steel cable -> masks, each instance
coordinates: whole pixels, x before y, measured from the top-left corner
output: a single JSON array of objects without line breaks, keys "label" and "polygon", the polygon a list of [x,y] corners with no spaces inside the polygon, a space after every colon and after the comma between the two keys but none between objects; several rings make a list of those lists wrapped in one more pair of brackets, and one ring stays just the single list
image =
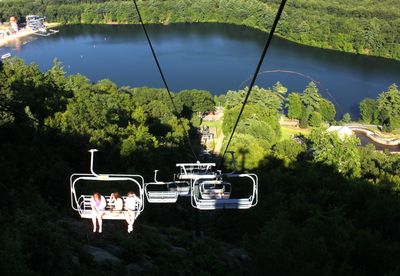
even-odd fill
[{"label": "steel cable", "polygon": [[178,115],[177,107],[176,106],[171,93],[168,85],[165,78],[159,62],[157,56],[155,52],[149,36],[143,21],[142,18],[140,11],[136,2],[136,0],[133,0],[139,19],[140,22],[145,35],[155,61],[165,87],[167,91],[172,104],[175,111],[175,116],[176,116],[186,135],[187,140],[191,151],[195,159],[195,161],[198,161],[198,158],[194,150],[190,140],[189,134],[181,119]]},{"label": "steel cable", "polygon": [[230,145],[232,139],[236,129],[239,122],[245,106],[250,95],[256,79],[259,73],[262,64],[273,37],[275,30],[280,18],[287,0],[282,0],[276,15],[270,32],[268,36],[268,39],[266,43],[264,48],[257,66],[247,93],[236,121],[234,127],[232,131],[226,147],[223,154],[220,162],[219,167],[223,164],[224,158]]}]

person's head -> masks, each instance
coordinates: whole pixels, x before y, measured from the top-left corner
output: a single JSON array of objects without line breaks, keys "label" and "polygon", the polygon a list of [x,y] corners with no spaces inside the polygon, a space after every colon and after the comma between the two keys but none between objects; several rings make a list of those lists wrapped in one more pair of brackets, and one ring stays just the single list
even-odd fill
[{"label": "person's head", "polygon": [[130,190],[127,194],[128,197],[134,197],[135,195],[135,193],[131,191]]},{"label": "person's head", "polygon": [[115,199],[116,199],[120,198],[120,194],[118,192],[114,192],[113,195]]},{"label": "person's head", "polygon": [[100,200],[101,197],[99,193],[97,192],[96,191],[93,195],[93,199],[96,200]]}]

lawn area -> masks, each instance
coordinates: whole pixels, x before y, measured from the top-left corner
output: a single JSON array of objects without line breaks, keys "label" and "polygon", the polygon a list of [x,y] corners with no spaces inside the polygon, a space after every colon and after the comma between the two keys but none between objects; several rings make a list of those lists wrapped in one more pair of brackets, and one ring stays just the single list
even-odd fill
[{"label": "lawn area", "polygon": [[290,139],[292,135],[301,134],[308,136],[310,132],[310,130],[309,129],[305,129],[289,127],[281,127],[282,137],[281,135],[281,140],[283,140]]},{"label": "lawn area", "polygon": [[400,138],[399,135],[400,137],[400,129],[396,129],[392,131],[392,134],[397,135],[398,138]]}]

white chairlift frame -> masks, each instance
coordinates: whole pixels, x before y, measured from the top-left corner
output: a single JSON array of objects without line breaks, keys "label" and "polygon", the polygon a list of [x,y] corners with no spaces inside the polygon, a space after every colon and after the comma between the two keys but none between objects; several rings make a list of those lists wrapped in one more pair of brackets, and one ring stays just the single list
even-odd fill
[{"label": "white chairlift frame", "polygon": [[[248,209],[257,205],[258,201],[258,176],[254,174],[244,174],[228,173],[230,174],[217,175],[213,176],[209,175],[198,175],[192,183],[191,190],[191,203],[192,207],[202,210],[230,209]],[[200,182],[204,180],[218,180],[223,178],[249,178],[252,183],[252,194],[247,198],[234,198],[206,199],[202,199],[198,197],[195,192],[195,186],[198,185],[200,189]]]},{"label": "white chairlift frame", "polygon": [[212,171],[212,167],[214,167],[217,165],[214,163],[202,163],[198,162],[200,163],[179,163],[175,166],[180,168],[180,173],[176,177],[180,180],[193,180],[199,175],[214,175],[216,174]]},{"label": "white chairlift frame", "polygon": [[[171,182],[157,181],[157,174],[158,170],[155,170],[154,178],[154,182],[145,183],[145,194],[147,199],[149,203],[176,203],[178,196],[191,196],[190,189],[193,179],[198,175],[216,175],[211,170],[215,163],[180,163],[175,165],[180,168],[180,173],[173,178],[177,179]],[[162,186],[166,186],[167,190],[161,191],[149,191],[148,187],[157,185]],[[169,185],[175,185],[177,186],[176,190],[169,189]],[[184,184],[186,185],[180,188],[179,184]]]},{"label": "white chairlift frame", "polygon": [[[141,200],[141,205],[139,206],[139,210],[136,210],[136,218],[144,209],[144,178],[140,175],[116,174],[96,174],[93,169],[94,153],[98,150],[92,149],[88,151],[91,152],[91,162],[90,166],[91,174],[85,173],[76,173],[71,175],[70,179],[71,201],[71,206],[73,210],[78,211],[82,218],[92,218],[92,211],[90,207],[90,199],[93,195],[80,195],[77,199],[76,190],[75,188],[78,181],[84,180],[95,181],[129,181],[133,183],[138,186],[139,190],[139,197]],[[103,219],[118,220],[125,220],[124,214],[117,215],[111,211],[106,210]],[[108,195],[104,197],[108,200]],[[126,197],[121,197],[124,199]]]},{"label": "white chairlift frame", "polygon": [[157,181],[157,174],[158,170],[155,170],[154,177],[154,182],[145,183],[144,190],[145,188],[145,194],[148,202],[151,203],[176,203],[176,202],[178,198],[178,192],[177,190],[173,191],[169,190],[159,191],[150,191],[148,190],[148,186],[167,186],[167,190],[168,188],[169,182],[167,182]]},{"label": "white chairlift frame", "polygon": [[[214,179],[216,180],[204,180],[203,182],[199,183],[199,191],[202,198],[203,199],[226,199],[230,198],[232,184],[226,181],[222,180]],[[215,187],[211,189],[210,188],[206,188],[205,185],[211,185]],[[222,185],[222,188],[216,189],[215,188],[216,185]],[[228,186],[229,190],[224,189]]]}]

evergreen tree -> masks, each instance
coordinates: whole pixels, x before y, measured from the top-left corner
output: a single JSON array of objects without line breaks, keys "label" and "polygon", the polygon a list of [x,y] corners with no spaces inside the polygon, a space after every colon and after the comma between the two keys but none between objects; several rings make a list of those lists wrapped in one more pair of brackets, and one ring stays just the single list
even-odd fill
[{"label": "evergreen tree", "polygon": [[351,121],[351,117],[349,113],[345,113],[342,118],[341,122],[345,124],[350,123]]},{"label": "evergreen tree", "polygon": [[321,95],[320,95],[317,87],[314,82],[310,82],[309,84],[304,91],[302,95],[302,102],[304,106],[309,112],[318,111],[320,107],[320,105]]},{"label": "evergreen tree", "polygon": [[300,128],[307,128],[308,126],[308,122],[310,115],[310,111],[303,107],[301,116],[300,121]]},{"label": "evergreen tree", "polygon": [[386,92],[382,92],[379,96],[377,102],[381,124],[385,125],[389,129],[394,129],[400,127],[400,92],[397,88],[396,84],[392,84]]},{"label": "evergreen tree", "polygon": [[313,111],[315,112],[312,112],[309,118],[309,122],[310,126],[315,127],[319,127],[321,125],[322,121],[322,116],[319,112]]},{"label": "evergreen tree", "polygon": [[318,111],[322,116],[324,121],[330,122],[334,121],[335,116],[336,114],[336,110],[334,104],[330,101],[326,99],[322,98],[320,101],[320,107]]},{"label": "evergreen tree", "polygon": [[286,106],[288,109],[288,117],[291,119],[300,119],[302,115],[302,104],[301,95],[298,93],[294,92],[289,94]]},{"label": "evergreen tree", "polygon": [[366,98],[360,102],[359,106],[361,118],[363,122],[368,123],[376,123],[376,122],[378,115],[378,109],[377,104],[379,103],[375,100],[370,98]]}]

